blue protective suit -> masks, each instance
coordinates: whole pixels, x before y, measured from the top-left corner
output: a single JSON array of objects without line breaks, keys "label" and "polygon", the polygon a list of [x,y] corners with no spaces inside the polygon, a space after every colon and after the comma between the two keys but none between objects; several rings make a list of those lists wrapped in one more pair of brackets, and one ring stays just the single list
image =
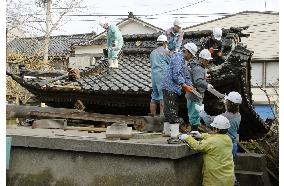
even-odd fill
[{"label": "blue protective suit", "polygon": [[[108,55],[108,59],[112,59],[113,60],[118,58],[118,55],[122,47],[124,42],[123,43],[123,38],[121,33],[116,25],[112,24],[111,24],[107,30],[107,39]],[[115,43],[117,43],[116,48],[117,49],[113,49],[113,47]]]},{"label": "blue protective suit", "polygon": [[163,94],[161,85],[163,77],[164,77],[170,58],[168,49],[166,49],[161,46],[151,52],[150,57],[151,71],[152,89],[151,100],[152,102],[159,101],[163,100]]},{"label": "blue protective suit", "polygon": [[192,85],[191,77],[190,76],[187,66],[186,62],[185,62],[183,54],[179,52],[177,52],[171,57],[169,65],[162,82],[162,89],[164,89],[175,93],[179,95],[181,95],[181,85],[185,84],[190,85]]},{"label": "blue protective suit", "polygon": [[182,31],[178,32],[174,32],[174,27],[170,27],[172,28],[167,29],[165,33],[166,37],[167,35],[168,42],[168,46],[169,50],[173,51],[180,50],[181,44],[182,46],[184,32]]}]

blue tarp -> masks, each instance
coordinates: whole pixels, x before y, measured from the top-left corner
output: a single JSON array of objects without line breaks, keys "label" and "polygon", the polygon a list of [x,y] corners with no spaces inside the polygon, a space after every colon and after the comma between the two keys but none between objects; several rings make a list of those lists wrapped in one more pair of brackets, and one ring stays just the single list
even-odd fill
[{"label": "blue tarp", "polygon": [[269,105],[254,105],[255,109],[255,110],[260,116],[264,121],[268,118],[269,119],[275,119],[271,107],[273,108],[273,106]]}]

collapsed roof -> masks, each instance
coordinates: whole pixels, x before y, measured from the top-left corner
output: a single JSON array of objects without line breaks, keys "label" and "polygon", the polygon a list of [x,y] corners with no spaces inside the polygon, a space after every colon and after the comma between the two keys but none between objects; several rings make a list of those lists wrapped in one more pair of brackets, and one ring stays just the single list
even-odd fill
[{"label": "collapsed roof", "polygon": [[[51,72],[47,72],[35,73],[31,71],[22,71],[21,74],[12,74],[8,73],[11,77],[32,93],[37,96],[39,100],[51,106],[60,107],[72,107],[77,100],[81,100],[89,111],[113,114],[138,115],[147,115],[149,106],[151,89],[151,78],[149,58],[149,54],[156,46],[156,39],[159,33],[147,35],[130,35],[124,36],[125,44],[123,48],[123,53],[120,59],[120,65],[118,69],[109,69],[107,59],[103,58],[97,62],[95,66],[81,71],[81,78],[74,81],[69,81],[67,73]],[[211,71],[213,78],[211,82],[217,90],[223,93],[228,93],[231,91],[236,91],[240,92],[243,98],[243,102],[240,108],[242,119],[240,127],[240,139],[256,138],[264,135],[267,130],[264,123],[253,109],[251,97],[250,83],[251,75],[250,73],[251,67],[250,63],[253,53],[240,43],[234,44],[234,38],[248,36],[241,33],[244,28],[232,28],[223,30],[223,44],[225,48],[224,55],[227,57],[226,62],[218,66],[212,67]],[[211,94],[206,91],[204,100],[205,110],[211,115],[217,115],[224,111],[223,103]],[[201,41],[204,37],[211,35],[212,31],[198,31],[194,32],[185,32],[183,43],[194,42],[200,49]],[[187,120],[186,100],[183,95],[180,98],[180,116]],[[26,78],[31,76],[34,78]]]}]

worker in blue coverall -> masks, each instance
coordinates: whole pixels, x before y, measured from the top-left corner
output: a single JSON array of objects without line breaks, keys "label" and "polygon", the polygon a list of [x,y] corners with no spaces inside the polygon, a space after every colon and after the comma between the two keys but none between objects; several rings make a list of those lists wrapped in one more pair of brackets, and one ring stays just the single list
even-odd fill
[{"label": "worker in blue coverall", "polygon": [[109,67],[112,68],[118,68],[118,55],[120,52],[123,45],[124,44],[122,35],[118,27],[117,26],[113,24],[109,24],[107,20],[100,20],[100,23],[99,23],[107,32],[107,39],[108,57]]},{"label": "worker in blue coverall", "polygon": [[161,86],[162,80],[165,74],[166,69],[167,69],[170,58],[169,50],[167,48],[167,37],[164,35],[160,35],[157,39],[157,43],[158,47],[154,50],[151,52],[150,56],[151,72],[152,90],[150,106],[150,112],[152,115],[156,115],[156,111],[158,103],[160,106],[160,115],[163,115],[164,111],[164,105],[162,88]]},{"label": "worker in blue coverall", "polygon": [[173,24],[174,26],[170,28],[165,31],[165,35],[167,36],[168,42],[168,47],[170,51],[177,52],[180,50],[182,44],[184,33],[182,30],[181,25],[181,24],[180,20],[176,19],[175,20]]},{"label": "worker in blue coverall", "polygon": [[[183,53],[179,52],[172,55],[170,60],[169,65],[164,78],[162,84],[164,103],[165,108],[164,109],[165,120],[163,133],[167,136],[171,136],[167,143],[179,143],[178,137],[180,124],[184,121],[178,117],[178,96],[180,96],[183,91],[187,92],[191,92],[193,88],[191,78],[187,66],[187,64],[192,57],[193,56],[187,48],[183,48]],[[189,45],[186,44],[185,47]]]},{"label": "worker in blue coverall", "polygon": [[196,109],[195,106],[196,104],[201,105],[203,101],[204,96],[204,92],[209,88],[213,88],[213,86],[206,81],[206,67],[209,63],[209,62],[212,58],[210,53],[207,49],[203,49],[199,54],[199,61],[194,61],[189,64],[190,66],[190,71],[192,79],[193,85],[196,89],[196,91],[202,96],[200,97],[199,97],[192,93],[188,93],[186,94],[189,122],[191,126],[191,131],[197,131],[200,124],[200,118],[199,113]]},{"label": "worker in blue coverall", "polygon": [[[232,151],[232,141],[228,135],[225,135],[230,127],[230,123],[228,119],[221,115],[217,115],[209,126],[213,127],[213,134],[205,133],[201,134],[197,131],[191,131],[190,135],[186,134],[179,135],[179,139],[186,142],[190,147],[192,149],[196,151],[202,152],[203,156],[203,168],[202,172],[203,176],[202,186],[234,186],[234,165]],[[196,140],[193,138],[201,139],[201,142]]]},{"label": "worker in blue coverall", "polygon": [[[228,119],[230,123],[230,127],[228,130],[228,134],[231,139],[233,143],[233,147],[232,151],[234,160],[236,159],[238,148],[238,140],[237,135],[239,128],[241,120],[241,116],[239,112],[239,106],[242,102],[242,98],[240,94],[237,92],[233,91],[228,94],[228,96],[225,96],[225,106],[226,110],[225,112],[220,115],[222,115]],[[214,120],[215,116],[211,116],[207,114],[204,110],[204,105],[200,106],[201,105],[196,105],[196,108],[199,112],[200,117],[201,117],[207,126],[209,126],[212,121]],[[235,184],[237,184],[237,180],[235,178]]]}]

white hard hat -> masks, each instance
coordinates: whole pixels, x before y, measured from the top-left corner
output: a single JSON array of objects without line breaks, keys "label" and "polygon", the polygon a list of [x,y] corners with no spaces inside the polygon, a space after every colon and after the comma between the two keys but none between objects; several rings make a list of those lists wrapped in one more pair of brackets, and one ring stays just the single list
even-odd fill
[{"label": "white hard hat", "polygon": [[211,54],[208,49],[204,49],[199,53],[199,57],[203,59],[209,60],[213,59],[211,56]]},{"label": "white hard hat", "polygon": [[105,24],[109,22],[108,21],[105,17],[104,19],[100,19],[99,21],[99,25],[102,27],[104,27]]},{"label": "white hard hat", "polygon": [[229,120],[225,117],[221,115],[219,115],[215,117],[213,121],[210,125],[215,128],[222,129],[228,129],[230,126]]},{"label": "white hard hat", "polygon": [[158,42],[166,42],[167,41],[167,37],[164,35],[160,35],[157,39]]},{"label": "white hard hat", "polygon": [[228,96],[225,96],[225,99],[228,100],[232,101],[233,103],[240,104],[242,103],[242,98],[240,94],[237,92],[233,91],[229,93]]},{"label": "white hard hat", "polygon": [[198,49],[197,50],[197,46],[193,43],[186,43],[184,46],[184,48],[191,52],[191,53],[194,57],[196,53]]},{"label": "white hard hat", "polygon": [[176,26],[181,27],[182,24],[179,19],[175,19],[173,25]]},{"label": "white hard hat", "polygon": [[221,40],[222,35],[222,31],[221,28],[217,27],[215,28],[213,28],[213,35],[216,40]]}]

